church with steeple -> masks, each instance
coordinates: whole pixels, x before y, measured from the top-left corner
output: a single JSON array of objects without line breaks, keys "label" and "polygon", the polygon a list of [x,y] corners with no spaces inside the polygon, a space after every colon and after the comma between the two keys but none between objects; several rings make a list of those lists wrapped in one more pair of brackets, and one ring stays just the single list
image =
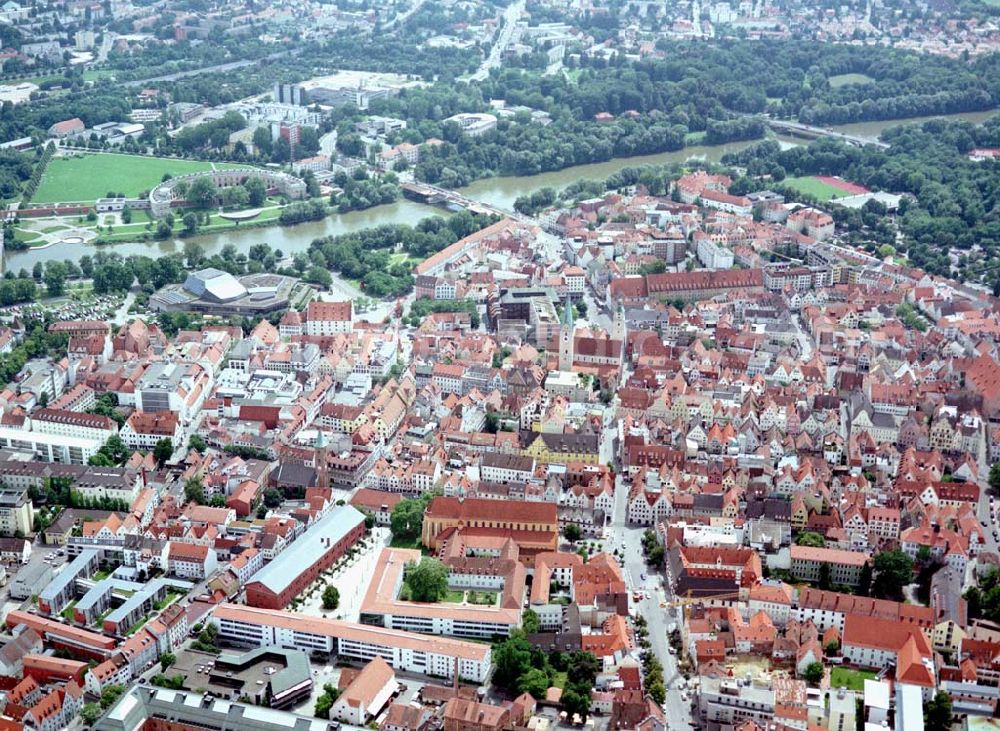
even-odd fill
[{"label": "church with steeple", "polygon": [[582,373],[597,376],[604,384],[617,384],[621,371],[625,352],[626,330],[624,311],[620,305],[614,319],[610,333],[586,323],[577,323],[574,318],[572,302],[567,298],[563,311],[559,337],[558,370],[562,371]]}]

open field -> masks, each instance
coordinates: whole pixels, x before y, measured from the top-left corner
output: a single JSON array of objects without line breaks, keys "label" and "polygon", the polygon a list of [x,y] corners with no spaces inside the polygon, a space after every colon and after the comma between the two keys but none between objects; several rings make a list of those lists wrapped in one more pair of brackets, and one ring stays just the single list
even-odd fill
[{"label": "open field", "polygon": [[864,691],[864,679],[875,679],[876,675],[874,672],[855,670],[842,667],[833,667],[831,673],[831,686],[836,688],[841,687],[856,691]]},{"label": "open field", "polygon": [[832,88],[838,88],[850,84],[863,84],[872,83],[876,80],[864,74],[856,73],[849,73],[832,76],[828,79]]},{"label": "open field", "polygon": [[[164,174],[179,175],[211,170],[213,164],[208,162],[161,158],[133,155],[100,153],[75,155],[71,157],[55,157],[49,162],[32,203],[47,203],[69,201],[94,201],[112,191],[121,192],[128,196],[135,196],[154,187],[161,182]],[[231,164],[215,163],[216,168],[232,168],[241,166]]]},{"label": "open field", "polygon": [[813,176],[807,176],[803,177],[786,177],[781,184],[807,195],[810,195],[821,201],[825,201],[847,196],[853,194],[847,192],[840,187],[832,184]]}]

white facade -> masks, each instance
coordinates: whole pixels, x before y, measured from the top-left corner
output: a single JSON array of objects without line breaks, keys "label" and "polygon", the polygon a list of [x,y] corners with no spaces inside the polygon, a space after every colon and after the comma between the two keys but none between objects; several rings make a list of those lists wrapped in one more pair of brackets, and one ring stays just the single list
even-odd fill
[{"label": "white facade", "polygon": [[[448,650],[455,641],[432,637],[422,637],[381,628],[331,620],[312,620],[283,611],[255,610],[223,605],[215,610],[211,620],[218,629],[220,638],[231,643],[257,647],[271,645],[311,652],[335,653],[344,658],[366,662],[379,655],[397,671],[410,672],[445,678],[453,678],[457,656]],[[474,646],[476,652],[464,652],[457,657],[459,676],[473,682],[485,682],[491,668],[491,652],[488,646]],[[236,613],[249,616],[231,616]]]},{"label": "white facade", "polygon": [[85,464],[104,444],[104,440],[52,435],[35,432],[28,432],[7,427],[0,427],[0,447],[13,449],[17,451],[34,453],[43,461],[77,464]]},{"label": "white facade", "polygon": [[97,427],[39,419],[31,420],[32,432],[54,436],[62,436],[87,440],[98,440],[103,444],[109,437],[118,433],[117,426],[112,422],[113,428],[106,429]]},{"label": "white facade", "polygon": [[697,256],[702,265],[710,269],[731,269],[734,263],[734,256],[732,251],[718,244],[707,238],[703,238],[698,242],[697,249]]}]

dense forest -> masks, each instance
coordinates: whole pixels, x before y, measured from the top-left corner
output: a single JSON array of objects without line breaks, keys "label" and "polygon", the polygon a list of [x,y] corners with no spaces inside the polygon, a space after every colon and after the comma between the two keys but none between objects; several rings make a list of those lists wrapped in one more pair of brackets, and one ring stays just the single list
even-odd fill
[{"label": "dense forest", "polygon": [[[960,279],[985,282],[1000,296],[1000,165],[995,162],[975,163],[966,156],[973,147],[1000,147],[1000,116],[980,125],[940,120],[891,128],[881,137],[891,145],[888,149],[858,148],[825,138],[807,146],[781,150],[777,142],[765,141],[722,159],[727,164],[745,166],[749,176],[770,175],[780,179],[785,175],[838,175],[876,190],[886,190],[914,196],[901,207],[900,227],[905,237],[905,253],[912,264],[938,274],[953,274]],[[949,260],[949,250],[955,250],[955,262]]]},{"label": "dense forest", "polygon": [[[531,174],[624,156],[679,150],[696,132],[707,145],[763,137],[763,123],[740,115],[772,114],[814,124],[830,124],[990,109],[1000,104],[1000,59],[992,57],[971,63],[877,47],[826,45],[793,41],[729,41],[716,44],[672,44],[669,59],[610,63],[590,58],[574,75],[547,75],[506,68],[475,85],[444,83],[406,90],[397,97],[378,101],[371,111],[407,119],[408,129],[401,137],[416,144],[434,136],[449,144],[425,151],[414,173],[420,179],[452,188],[487,175]],[[471,139],[442,121],[457,112],[488,111],[491,98],[546,112],[553,122],[548,127],[532,124],[527,113],[501,122],[493,132]],[[866,74],[874,82],[831,87],[829,77],[847,73]],[[613,114],[613,121],[598,122],[596,114]]]}]

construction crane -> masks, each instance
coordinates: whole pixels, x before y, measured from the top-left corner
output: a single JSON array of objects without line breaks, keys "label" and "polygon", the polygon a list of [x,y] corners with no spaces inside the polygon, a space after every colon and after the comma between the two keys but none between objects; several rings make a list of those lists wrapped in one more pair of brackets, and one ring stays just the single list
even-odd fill
[{"label": "construction crane", "polygon": [[664,604],[665,609],[683,608],[683,616],[680,629],[682,641],[682,657],[686,657],[688,652],[688,626],[691,615],[691,608],[696,605],[703,604],[707,602],[732,600],[740,598],[740,591],[711,595],[694,597],[690,589],[686,596]]}]

